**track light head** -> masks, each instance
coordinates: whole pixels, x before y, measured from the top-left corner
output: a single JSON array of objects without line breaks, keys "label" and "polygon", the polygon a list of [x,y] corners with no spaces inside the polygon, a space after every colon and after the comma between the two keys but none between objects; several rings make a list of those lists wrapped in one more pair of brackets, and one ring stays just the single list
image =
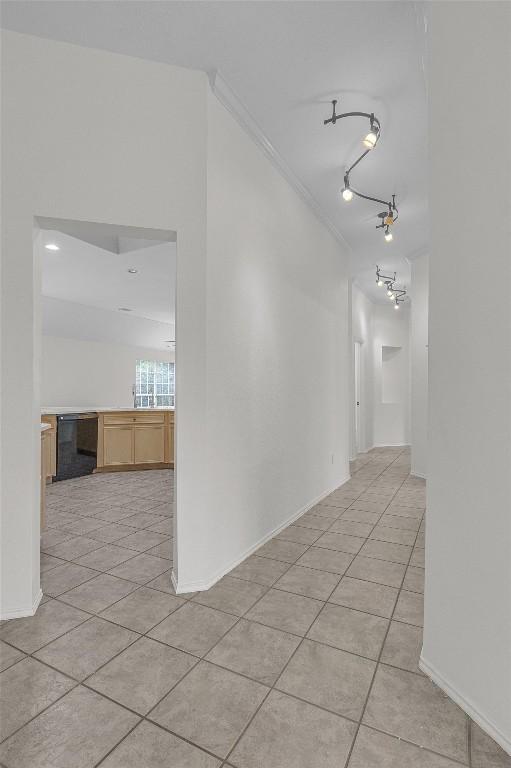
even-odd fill
[{"label": "track light head", "polygon": [[375,146],[378,139],[378,135],[375,129],[372,128],[368,134],[367,134],[363,140],[363,146],[369,149],[373,149]]},{"label": "track light head", "polygon": [[384,238],[386,242],[391,242],[393,239],[393,235],[391,231],[389,229],[389,225],[387,224],[385,231]]},{"label": "track light head", "polygon": [[349,180],[349,176],[347,172],[344,177],[344,188],[342,191],[342,195],[343,199],[347,202],[350,202],[353,198],[353,193],[350,187]]},{"label": "track light head", "polygon": [[370,150],[374,148],[379,138],[380,130],[378,123],[374,118],[373,113],[370,117],[370,131],[365,137],[362,142],[364,147]]},{"label": "track light head", "polygon": [[399,310],[399,304],[397,299],[396,299],[394,307],[394,309]]},{"label": "track light head", "polygon": [[377,285],[378,287],[382,287],[383,285],[383,281],[380,279],[377,280]]}]

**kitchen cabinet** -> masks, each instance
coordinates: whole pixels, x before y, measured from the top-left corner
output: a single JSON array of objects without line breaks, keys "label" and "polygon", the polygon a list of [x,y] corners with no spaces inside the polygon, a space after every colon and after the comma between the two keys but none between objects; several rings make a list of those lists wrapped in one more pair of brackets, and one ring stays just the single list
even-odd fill
[{"label": "kitchen cabinet", "polygon": [[48,462],[50,454],[49,448],[50,444],[50,429],[42,429],[41,434],[41,456],[40,479],[40,530],[44,529],[45,519],[45,514],[46,502],[45,498],[46,488],[46,480],[50,469],[48,466]]},{"label": "kitchen cabinet", "polygon": [[155,463],[165,463],[165,425],[143,425],[136,425],[134,428],[134,464]]},{"label": "kitchen cabinet", "polygon": [[130,465],[134,463],[134,440],[133,427],[129,426],[117,425],[118,426],[105,427],[103,434],[103,464],[106,466],[115,466]]},{"label": "kitchen cabinet", "polygon": [[118,469],[134,469],[165,468],[174,466],[174,411],[134,411],[98,412],[98,444],[97,471],[110,471]]},{"label": "kitchen cabinet", "polygon": [[45,455],[45,468],[46,473],[45,477],[45,481],[51,483],[53,478],[56,474],[56,459],[57,455],[56,442],[57,420],[55,415],[41,415],[41,422],[50,425],[50,429],[45,431],[45,438],[42,445]]}]

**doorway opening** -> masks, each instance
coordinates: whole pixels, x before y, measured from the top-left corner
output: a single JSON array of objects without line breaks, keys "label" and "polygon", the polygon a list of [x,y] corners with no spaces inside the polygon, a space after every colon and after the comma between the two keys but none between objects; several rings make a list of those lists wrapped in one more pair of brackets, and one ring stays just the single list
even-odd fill
[{"label": "doorway opening", "polygon": [[355,451],[356,455],[363,450],[362,430],[361,426],[362,422],[361,415],[361,342],[355,340],[354,345],[354,404],[355,414],[354,418],[355,430]]},{"label": "doorway opening", "polygon": [[80,221],[36,218],[35,258],[40,276],[36,346],[39,369],[36,386],[39,391],[42,433],[41,540],[42,563],[50,558],[73,562],[136,583],[147,567],[171,589],[171,571],[177,558],[174,518],[176,492],[175,467],[176,268],[177,242],[176,232]]}]

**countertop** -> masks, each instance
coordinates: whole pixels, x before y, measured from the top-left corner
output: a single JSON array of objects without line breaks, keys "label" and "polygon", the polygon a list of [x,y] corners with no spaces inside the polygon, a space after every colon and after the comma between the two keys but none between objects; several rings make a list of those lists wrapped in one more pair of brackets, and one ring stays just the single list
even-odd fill
[{"label": "countertop", "polygon": [[95,413],[116,411],[131,412],[143,412],[166,411],[175,411],[174,407],[166,406],[168,407],[147,408],[119,407],[121,406],[103,407],[78,407],[54,407],[45,407],[41,409],[41,415],[57,415],[73,413]]}]

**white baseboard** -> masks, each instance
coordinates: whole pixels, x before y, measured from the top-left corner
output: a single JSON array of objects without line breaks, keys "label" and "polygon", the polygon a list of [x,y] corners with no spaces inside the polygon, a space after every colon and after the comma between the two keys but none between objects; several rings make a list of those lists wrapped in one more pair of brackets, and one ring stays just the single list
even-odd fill
[{"label": "white baseboard", "polygon": [[509,737],[505,735],[492,723],[483,715],[478,711],[476,707],[454,688],[452,684],[445,679],[421,654],[419,662],[419,667],[424,673],[428,677],[440,688],[484,731],[507,753],[511,755],[511,734]]},{"label": "white baseboard", "polygon": [[181,583],[178,578],[176,579],[173,570],[171,575],[172,583],[177,594],[199,591],[205,591],[211,588],[215,583],[257,550],[265,543],[291,524],[302,515],[349,480],[351,476],[349,474],[336,483],[333,487],[322,493],[312,501],[308,503],[301,508],[251,546],[232,562],[218,571],[206,580],[200,580],[193,582]]},{"label": "white baseboard", "polygon": [[373,448],[377,448],[396,447],[400,447],[405,448],[410,447],[410,443],[376,443],[371,447]]},{"label": "white baseboard", "polygon": [[0,615],[0,620],[8,620],[33,616],[35,614],[43,596],[42,590],[40,589],[31,607],[8,611]]}]

